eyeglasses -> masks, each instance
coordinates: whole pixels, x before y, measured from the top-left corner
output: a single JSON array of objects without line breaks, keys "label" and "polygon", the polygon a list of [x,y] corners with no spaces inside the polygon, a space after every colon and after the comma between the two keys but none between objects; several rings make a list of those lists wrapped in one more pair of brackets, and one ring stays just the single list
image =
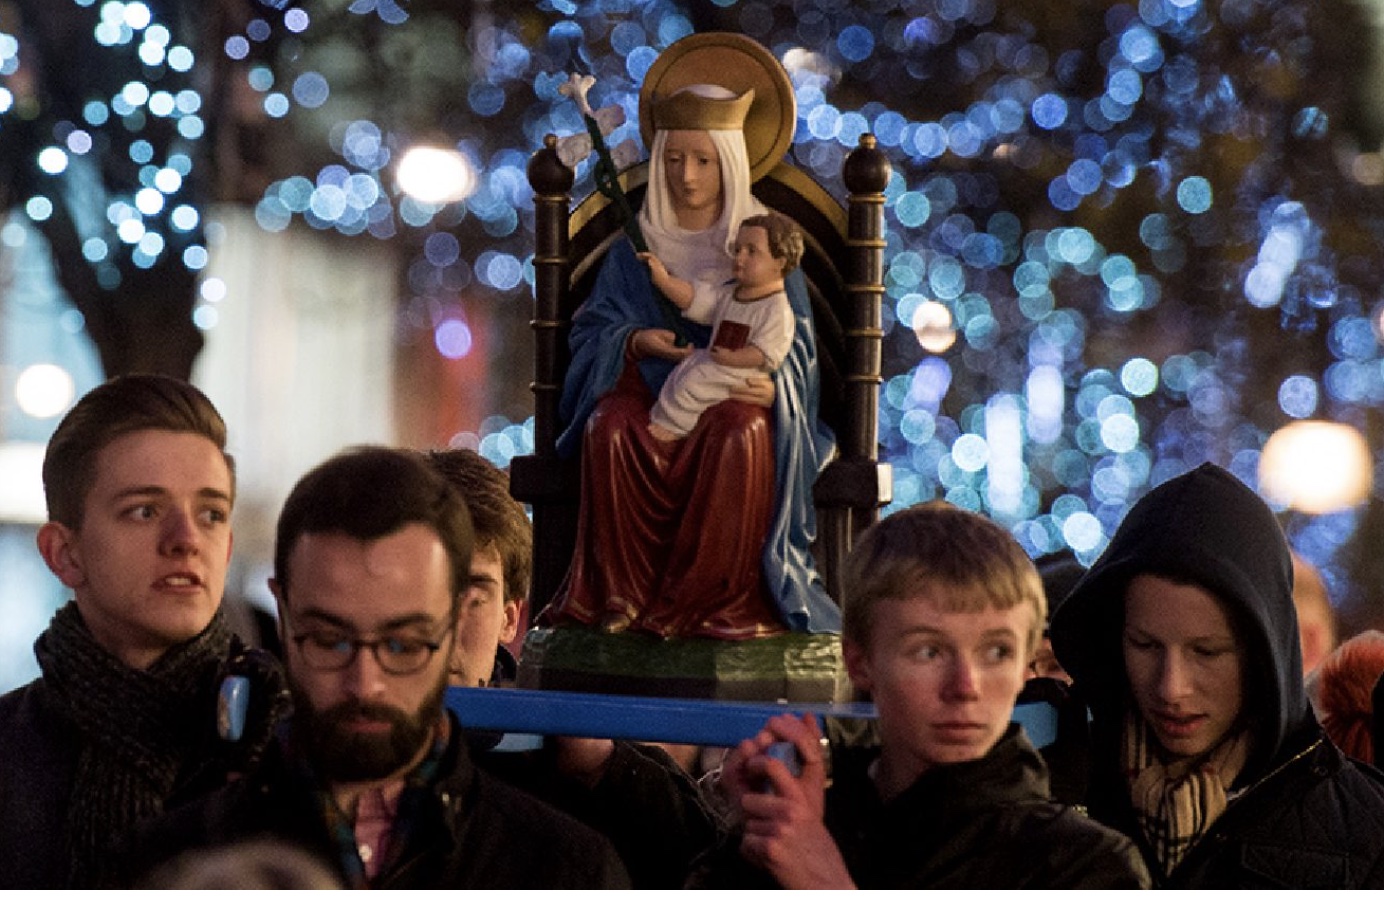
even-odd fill
[{"label": "eyeglasses", "polygon": [[401,676],[416,673],[426,667],[442,644],[453,623],[449,620],[439,639],[435,640],[409,636],[389,636],[372,639],[362,639],[327,630],[296,634],[292,638],[305,664],[312,669],[325,672],[340,671],[352,664],[361,648],[368,648],[383,671],[389,674]]}]

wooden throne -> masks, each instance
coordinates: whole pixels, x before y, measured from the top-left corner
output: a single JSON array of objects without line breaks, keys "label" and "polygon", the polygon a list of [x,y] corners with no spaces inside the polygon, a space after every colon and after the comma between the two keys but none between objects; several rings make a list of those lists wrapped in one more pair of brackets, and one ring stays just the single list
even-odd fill
[{"label": "wooden throne", "polygon": [[[878,387],[881,380],[881,302],[883,291],[883,194],[891,166],[867,134],[845,160],[842,179],[849,193],[845,207],[802,171],[783,162],[754,184],[753,192],[764,204],[793,218],[804,231],[806,247],[802,264],[811,300],[821,376],[820,416],[836,435],[837,451],[814,483],[817,529],[814,556],[829,595],[840,602],[842,564],[857,535],[877,518],[878,508],[888,500],[890,481],[877,462]],[[623,234],[614,205],[598,192],[570,211],[574,172],[559,160],[554,135],[532,156],[527,173],[535,195],[535,302],[534,453],[512,459],[511,494],[532,507],[535,540],[530,616],[536,618],[560,588],[574,550],[579,492],[579,460],[559,458],[555,443],[563,427],[558,408],[569,361],[567,340],[573,314],[589,290],[606,249]],[[561,647],[554,639],[563,628],[530,631],[521,662],[519,685],[545,689],[764,700],[830,701],[839,689],[839,639],[789,633],[785,676],[749,677],[738,686],[697,681],[728,679],[715,672],[758,665],[735,653],[750,648],[706,639],[660,641],[634,634],[566,634]],[[632,207],[639,208],[647,177],[647,163],[620,175]],[[631,675],[630,663],[643,672]]]}]

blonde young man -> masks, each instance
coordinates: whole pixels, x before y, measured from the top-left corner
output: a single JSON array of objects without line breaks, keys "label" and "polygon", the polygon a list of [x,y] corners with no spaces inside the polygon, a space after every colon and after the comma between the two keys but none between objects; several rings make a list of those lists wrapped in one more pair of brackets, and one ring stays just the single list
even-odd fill
[{"label": "blonde young man", "polygon": [[[1023,550],[1004,529],[977,515],[937,501],[896,513],[868,530],[847,561],[843,649],[852,683],[872,697],[878,712],[879,747],[842,750],[832,758],[832,785],[828,788],[815,718],[782,715],[731,753],[721,781],[745,817],[736,859],[726,851],[694,884],[710,886],[752,885],[767,876],[789,888],[1126,888],[1147,886],[1148,874],[1129,839],[1051,801],[1043,760],[1010,717],[1045,620],[1045,601],[1039,576]],[[799,777],[766,752],[774,742],[791,742],[803,762]]]}]

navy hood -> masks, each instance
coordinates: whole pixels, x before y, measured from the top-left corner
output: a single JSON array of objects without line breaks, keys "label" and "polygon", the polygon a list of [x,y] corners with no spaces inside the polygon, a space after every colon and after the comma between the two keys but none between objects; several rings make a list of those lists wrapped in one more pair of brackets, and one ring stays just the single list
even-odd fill
[{"label": "navy hood", "polygon": [[1090,701],[1094,721],[1108,732],[1115,728],[1130,700],[1122,656],[1125,587],[1136,574],[1147,573],[1196,584],[1220,597],[1245,645],[1244,704],[1253,731],[1251,755],[1244,775],[1260,776],[1287,745],[1291,736],[1313,720],[1303,684],[1300,640],[1292,594],[1292,566],[1288,543],[1271,509],[1248,487],[1224,469],[1208,462],[1153,489],[1134,505],[1118,528],[1106,550],[1081,579],[1053,618],[1051,632],[1055,654]]}]

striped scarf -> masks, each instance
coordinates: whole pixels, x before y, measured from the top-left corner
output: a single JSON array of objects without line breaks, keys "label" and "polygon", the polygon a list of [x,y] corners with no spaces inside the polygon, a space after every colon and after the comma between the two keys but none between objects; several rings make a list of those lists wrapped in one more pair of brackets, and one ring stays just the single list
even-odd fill
[{"label": "striped scarf", "polygon": [[1162,753],[1141,715],[1132,709],[1127,716],[1122,741],[1122,766],[1139,825],[1164,873],[1171,874],[1197,840],[1228,806],[1230,787],[1248,757],[1249,739],[1245,731],[1224,740],[1209,752],[1190,760],[1180,759],[1166,763],[1159,757]]}]

